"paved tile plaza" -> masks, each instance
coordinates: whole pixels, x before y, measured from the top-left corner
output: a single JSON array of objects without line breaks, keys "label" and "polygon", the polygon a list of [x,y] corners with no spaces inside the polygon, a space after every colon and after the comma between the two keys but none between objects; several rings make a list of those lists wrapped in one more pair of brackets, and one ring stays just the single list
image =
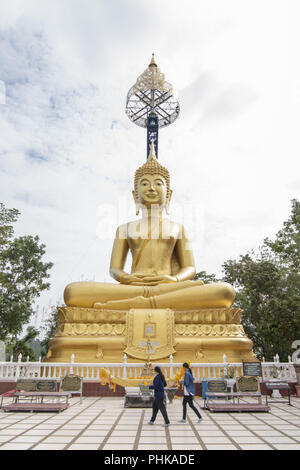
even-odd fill
[{"label": "paved tile plaza", "polygon": [[[211,413],[201,410],[204,420],[198,425],[196,416],[188,409],[187,424],[179,424],[178,420],[182,418],[182,399],[174,400],[173,404],[167,407],[171,424],[169,428],[162,428],[163,421],[160,413],[154,426],[146,425],[151,415],[151,409],[124,409],[124,398],[85,397],[81,406],[78,398],[73,397],[69,408],[61,413],[5,413],[0,410],[0,450],[124,450],[261,450],[300,450],[300,399],[294,398],[291,406],[284,404],[272,404],[270,413]],[[198,403],[201,407],[203,402],[199,399]]]}]

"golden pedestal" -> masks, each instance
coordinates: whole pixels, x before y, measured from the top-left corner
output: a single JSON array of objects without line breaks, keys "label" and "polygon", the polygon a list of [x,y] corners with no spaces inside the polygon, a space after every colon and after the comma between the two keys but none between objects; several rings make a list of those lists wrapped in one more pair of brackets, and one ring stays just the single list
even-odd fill
[{"label": "golden pedestal", "polygon": [[223,363],[223,355],[226,354],[227,362],[234,362],[251,361],[256,359],[252,349],[254,343],[247,337],[241,324],[241,309],[233,308],[201,309],[186,311],[175,311],[168,309],[133,309],[129,311],[92,309],[71,307],[59,308],[59,325],[57,331],[50,344],[46,362],[69,362],[71,355],[75,354],[75,362],[90,363],[122,363],[124,354],[127,353],[127,362],[139,362],[143,363],[148,359],[159,362],[168,362],[168,358],[172,353],[174,362]]}]

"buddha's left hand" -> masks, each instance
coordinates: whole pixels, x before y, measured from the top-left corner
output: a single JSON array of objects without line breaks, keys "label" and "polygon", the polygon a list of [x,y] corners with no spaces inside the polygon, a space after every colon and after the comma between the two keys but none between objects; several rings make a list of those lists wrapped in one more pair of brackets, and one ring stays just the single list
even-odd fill
[{"label": "buddha's left hand", "polygon": [[146,275],[144,276],[140,276],[139,275],[140,279],[139,281],[135,281],[131,284],[136,285],[156,285],[164,283],[171,283],[178,282],[177,278],[175,276],[165,275]]}]

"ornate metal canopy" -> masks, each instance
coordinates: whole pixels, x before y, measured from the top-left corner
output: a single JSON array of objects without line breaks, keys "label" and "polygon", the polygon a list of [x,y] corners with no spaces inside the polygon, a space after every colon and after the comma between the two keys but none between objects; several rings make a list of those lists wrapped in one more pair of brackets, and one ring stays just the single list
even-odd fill
[{"label": "ornate metal canopy", "polygon": [[154,53],[151,62],[148,67],[144,72],[137,80],[136,84],[130,89],[127,96],[126,109],[126,113],[131,121],[141,127],[147,128],[147,120],[150,115],[157,116],[158,122],[158,127],[164,127],[173,123],[177,118],[180,111],[180,107],[178,101],[175,96],[172,85],[165,81],[165,76],[160,71],[154,59]]}]

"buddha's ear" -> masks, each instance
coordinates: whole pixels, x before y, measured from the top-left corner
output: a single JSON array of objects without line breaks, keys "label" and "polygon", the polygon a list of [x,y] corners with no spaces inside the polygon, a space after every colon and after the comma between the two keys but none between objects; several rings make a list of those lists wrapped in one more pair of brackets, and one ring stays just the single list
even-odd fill
[{"label": "buddha's ear", "polygon": [[172,195],[173,192],[172,191],[171,189],[169,192],[168,198],[167,196],[165,208],[167,214],[169,215],[169,208]]},{"label": "buddha's ear", "polygon": [[140,205],[138,201],[136,195],[136,193],[133,189],[132,193],[134,200],[136,208],[136,214],[138,217],[140,210]]}]

